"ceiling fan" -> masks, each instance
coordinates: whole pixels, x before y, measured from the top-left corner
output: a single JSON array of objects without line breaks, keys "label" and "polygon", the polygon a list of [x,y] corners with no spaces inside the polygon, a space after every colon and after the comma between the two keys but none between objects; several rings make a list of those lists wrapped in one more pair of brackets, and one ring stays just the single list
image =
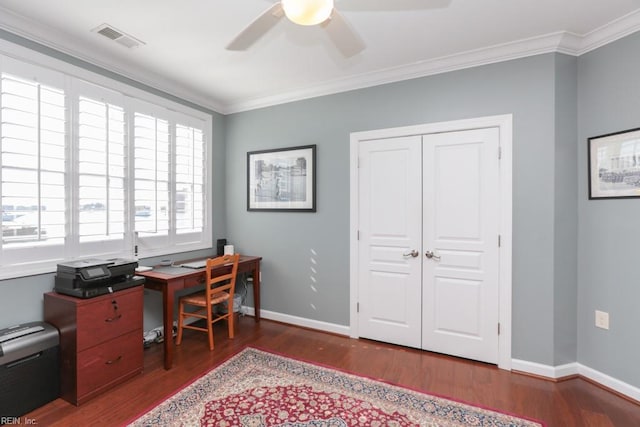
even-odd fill
[{"label": "ceiling fan", "polygon": [[[246,50],[273,27],[285,16],[294,23],[307,26],[320,25],[324,28],[329,37],[345,57],[350,57],[364,50],[365,43],[338,11],[334,5],[334,0],[279,0],[260,15],[244,29],[227,45],[226,50]],[[340,0],[340,8],[347,10],[391,11],[398,10],[416,10],[448,7],[452,0]]]},{"label": "ceiling fan", "polygon": [[294,23],[307,26],[322,25],[331,39],[344,56],[350,57],[362,51],[365,47],[364,43],[334,6],[334,0],[280,0],[267,9],[244,29],[227,45],[226,50],[245,50],[272,28],[284,16]]}]

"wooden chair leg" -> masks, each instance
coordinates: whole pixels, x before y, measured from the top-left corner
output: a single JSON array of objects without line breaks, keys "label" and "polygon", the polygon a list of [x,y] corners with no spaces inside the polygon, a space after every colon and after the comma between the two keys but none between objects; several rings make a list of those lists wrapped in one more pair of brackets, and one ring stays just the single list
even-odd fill
[{"label": "wooden chair leg", "polygon": [[234,313],[231,311],[228,315],[227,319],[228,323],[228,330],[229,338],[232,339],[234,338],[234,323],[235,313]]},{"label": "wooden chair leg", "polygon": [[180,303],[179,305],[178,322],[178,330],[176,340],[176,345],[180,345],[182,340],[183,328],[183,320],[184,308],[184,304]]},{"label": "wooden chair leg", "polygon": [[211,352],[214,348],[213,325],[212,311],[212,307],[208,307],[207,312],[207,329],[208,331],[209,345],[210,350]]}]

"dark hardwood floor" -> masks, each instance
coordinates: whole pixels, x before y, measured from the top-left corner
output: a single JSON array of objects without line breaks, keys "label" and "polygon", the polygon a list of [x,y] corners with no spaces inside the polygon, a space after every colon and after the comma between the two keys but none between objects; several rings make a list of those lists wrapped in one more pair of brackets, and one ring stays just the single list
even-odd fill
[{"label": "dark hardwood floor", "polygon": [[556,383],[520,374],[503,371],[491,365],[365,340],[358,340],[263,320],[258,325],[250,318],[242,318],[239,323],[235,339],[228,340],[224,323],[216,325],[216,350],[209,352],[205,334],[186,330],[182,345],[176,348],[173,370],[165,371],[162,364],[162,345],[156,344],[145,351],[144,373],[78,407],[58,399],[28,414],[21,420],[22,424],[35,423],[39,426],[116,426],[125,424],[200,376],[247,345],[253,346],[412,388],[418,390],[542,421],[551,427],[591,426],[595,427],[616,426],[625,427],[640,426],[640,406],[617,396],[584,380],[577,378]]}]

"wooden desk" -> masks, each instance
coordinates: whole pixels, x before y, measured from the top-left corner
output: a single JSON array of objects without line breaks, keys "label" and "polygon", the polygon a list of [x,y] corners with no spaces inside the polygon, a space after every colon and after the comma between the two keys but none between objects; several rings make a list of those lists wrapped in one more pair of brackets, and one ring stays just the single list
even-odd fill
[{"label": "wooden desk", "polygon": [[[173,362],[173,341],[172,336],[175,292],[182,289],[203,285],[205,281],[205,269],[193,269],[156,266],[157,270],[136,273],[137,275],[145,277],[145,288],[161,291],[163,302],[164,350],[164,364],[166,370],[171,369]],[[238,273],[250,272],[253,278],[253,291],[255,310],[255,322],[260,321],[260,265],[261,257],[241,255],[238,266]],[[220,268],[220,273],[224,272],[224,268]]]}]

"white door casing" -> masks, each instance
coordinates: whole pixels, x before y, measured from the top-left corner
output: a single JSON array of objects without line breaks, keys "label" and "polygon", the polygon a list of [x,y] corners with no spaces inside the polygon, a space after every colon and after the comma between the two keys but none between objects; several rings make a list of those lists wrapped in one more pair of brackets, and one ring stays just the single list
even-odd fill
[{"label": "white door casing", "polygon": [[[399,142],[402,137],[427,135],[476,129],[493,128],[498,135],[500,147],[500,164],[498,174],[498,190],[493,192],[498,210],[494,217],[500,237],[501,244],[495,256],[500,257],[497,268],[498,286],[497,310],[497,317],[500,324],[500,334],[497,338],[497,363],[501,369],[511,369],[511,270],[512,248],[511,244],[512,214],[512,172],[511,168],[512,156],[512,115],[503,115],[456,121],[352,133],[351,137],[350,188],[351,193],[350,210],[350,335],[355,338],[361,336],[362,327],[358,311],[358,300],[363,279],[359,266],[363,246],[358,239],[361,219],[361,202],[359,194],[360,180],[358,165],[360,145],[365,142],[388,138],[397,138]],[[456,286],[470,285],[478,282],[477,278],[465,281],[458,278],[458,282],[454,281]],[[425,240],[421,258],[427,250],[435,250],[425,247],[431,243]],[[468,292],[467,299],[472,302],[472,292]],[[434,277],[437,269],[433,266]],[[455,325],[458,329],[464,329],[459,325]],[[425,227],[430,225],[425,221]]]}]

